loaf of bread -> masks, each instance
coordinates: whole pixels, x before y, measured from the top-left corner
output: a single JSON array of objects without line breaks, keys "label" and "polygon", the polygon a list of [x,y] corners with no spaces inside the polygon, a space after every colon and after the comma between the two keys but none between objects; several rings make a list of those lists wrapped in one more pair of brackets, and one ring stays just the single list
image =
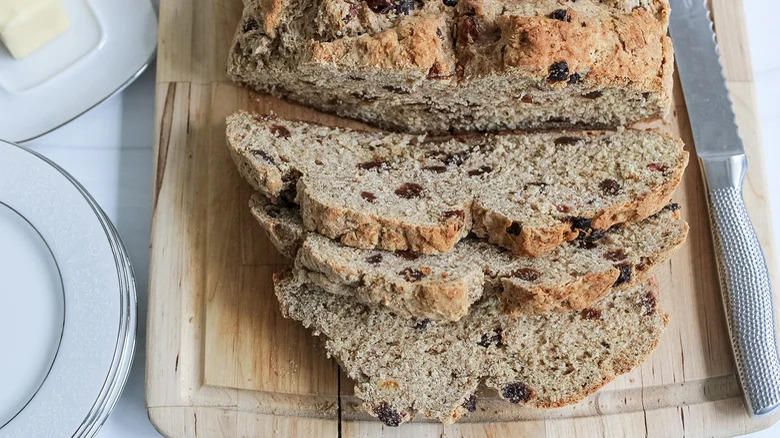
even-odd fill
[{"label": "loaf of bread", "polygon": [[614,227],[603,234],[567,244],[537,258],[516,258],[497,247],[482,240],[467,238],[457,244],[451,252],[438,255],[416,255],[412,253],[357,249],[345,246],[316,234],[306,232],[299,217],[293,209],[273,205],[264,196],[254,195],[250,202],[251,210],[278,249],[289,257],[296,257],[297,276],[331,293],[354,297],[358,302],[382,306],[402,317],[443,321],[456,321],[467,315],[471,305],[485,294],[496,293],[500,298],[502,311],[512,315],[587,308],[613,287],[630,287],[645,280],[655,267],[667,261],[686,238],[688,225],[680,219],[675,203],[642,222]]},{"label": "loaf of bread", "polygon": [[655,347],[669,318],[657,308],[657,287],[651,280],[626,290],[614,290],[592,307],[581,311],[558,312],[512,318],[499,311],[499,302],[493,297],[487,297],[475,304],[468,316],[455,323],[438,324],[433,322],[411,320],[357,303],[353,298],[331,294],[298,278],[276,277],[276,292],[283,314],[302,323],[324,339],[327,352],[338,360],[345,372],[356,382],[355,394],[365,402],[364,408],[389,426],[397,426],[417,414],[451,424],[466,413],[481,408],[475,394],[480,383],[495,389],[508,402],[540,408],[553,408],[577,402],[643,361]]},{"label": "loaf of bread", "polygon": [[649,131],[595,132],[554,132],[525,134],[479,135],[441,139],[401,134],[355,131],[261,117],[241,112],[228,118],[227,135],[234,159],[244,177],[259,191],[276,202],[298,202],[305,227],[348,246],[432,254],[450,251],[470,231],[520,256],[537,256],[551,251],[565,242],[627,222],[641,221],[668,204],[689,160],[681,141],[660,133]]},{"label": "loaf of bread", "polygon": [[233,80],[265,92],[388,129],[420,133],[434,133],[539,128],[574,127],[605,128],[663,116],[670,107],[673,71],[673,49],[667,33],[669,0],[421,0],[284,0],[280,1],[244,0],[245,8],[229,54],[228,73]]}]

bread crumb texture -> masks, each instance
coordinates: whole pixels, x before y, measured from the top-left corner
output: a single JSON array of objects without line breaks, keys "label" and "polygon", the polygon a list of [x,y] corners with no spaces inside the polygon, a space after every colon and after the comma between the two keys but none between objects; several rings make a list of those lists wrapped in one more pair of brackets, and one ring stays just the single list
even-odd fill
[{"label": "bread crumb texture", "polygon": [[586,131],[460,136],[441,138],[401,134],[355,131],[238,113],[228,118],[227,135],[233,158],[243,176],[259,191],[274,202],[298,204],[305,228],[351,247],[432,254],[447,252],[471,232],[520,256],[536,257],[548,253],[565,242],[597,235],[617,224],[642,221],[668,204],[689,160],[681,141],[658,132],[625,130],[617,132]]},{"label": "bread crumb texture", "polygon": [[284,315],[301,322],[324,340],[327,351],[338,360],[345,372],[356,382],[355,394],[364,401],[364,409],[389,426],[396,426],[419,415],[449,424],[480,407],[475,394],[481,384],[494,389],[506,402],[539,408],[553,408],[575,403],[643,361],[655,347],[669,319],[656,305],[657,285],[651,280],[625,290],[613,290],[594,306],[584,310],[512,317],[500,312],[500,303],[494,296],[480,300],[466,317],[455,323],[440,323],[412,320],[363,305],[352,298],[327,293],[297,277],[276,277],[276,292]]}]

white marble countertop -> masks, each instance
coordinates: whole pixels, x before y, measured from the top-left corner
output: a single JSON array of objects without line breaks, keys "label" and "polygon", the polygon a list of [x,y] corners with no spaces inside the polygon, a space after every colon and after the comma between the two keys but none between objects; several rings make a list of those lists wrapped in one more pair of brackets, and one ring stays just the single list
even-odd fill
[{"label": "white marble countertop", "polygon": [[[148,277],[149,245],[152,185],[153,179],[152,152],[154,125],[154,82],[155,72],[152,67],[125,91],[72,123],[28,145],[55,161],[80,180],[98,201],[120,231],[134,264],[137,282],[139,313],[139,328],[135,363],[125,390],[114,412],[98,435],[102,438],[139,438],[160,436],[149,423],[144,406],[144,383],[146,300]],[[772,0],[745,0],[750,44],[757,91],[759,112],[766,162],[770,168],[780,164],[780,150],[773,147],[780,134],[780,51],[777,47],[776,21],[772,12],[777,3]],[[769,172],[769,191],[775,230],[780,230],[780,172]],[[752,438],[780,437],[780,422],[770,429],[749,436]],[[775,234],[775,248],[780,249],[780,233]]]}]

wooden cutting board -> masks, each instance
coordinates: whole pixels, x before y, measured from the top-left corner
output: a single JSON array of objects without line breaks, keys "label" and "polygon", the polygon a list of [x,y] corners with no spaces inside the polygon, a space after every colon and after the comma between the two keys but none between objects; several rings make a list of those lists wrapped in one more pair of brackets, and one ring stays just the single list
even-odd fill
[{"label": "wooden cutting board", "polygon": [[[646,363],[575,406],[547,411],[523,408],[500,401],[493,393],[479,397],[478,411],[452,427],[421,421],[390,429],[357,410],[351,382],[325,354],[318,340],[296,323],[282,318],[272,291],[271,274],[289,263],[277,254],[248,211],[249,186],[241,180],[231,161],[225,142],[225,116],[239,109],[343,126],[362,125],[238,88],[225,78],[225,60],[242,7],[241,0],[162,1],[158,48],[156,173],[150,278],[147,353],[147,406],[152,423],[165,435],[178,437],[357,436],[483,437],[514,436],[580,437],[601,436],[726,436],[758,430],[773,424],[779,417],[751,421],[745,414],[730,352],[716,274],[701,175],[694,159],[675,197],[692,229],[687,244],[657,275],[662,288],[660,304],[672,318],[657,350]],[[713,9],[729,85],[751,166],[745,186],[747,204],[772,268],[774,264],[765,175],[754,107],[754,94],[741,0],[715,0]],[[686,109],[677,82],[674,110],[662,127],[680,135],[693,153],[693,145]]]}]

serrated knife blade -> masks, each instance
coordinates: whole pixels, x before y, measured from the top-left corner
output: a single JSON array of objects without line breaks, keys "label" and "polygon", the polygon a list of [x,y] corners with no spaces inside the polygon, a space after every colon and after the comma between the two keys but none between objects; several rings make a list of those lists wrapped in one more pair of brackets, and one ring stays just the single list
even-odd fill
[{"label": "serrated knife blade", "polygon": [[742,185],[747,169],[747,162],[742,141],[739,135],[720,60],[712,23],[706,0],[671,0],[670,30],[676,53],[676,61],[691,125],[695,145],[707,189],[715,253],[721,285],[721,293],[739,380],[743,390],[747,410],[752,417],[759,417],[772,413],[780,404],[780,360],[775,333],[773,294],[765,258],[744,204],[742,193]]},{"label": "serrated knife blade", "polygon": [[744,154],[743,144],[739,135],[720,60],[712,23],[706,0],[673,0],[670,21],[670,29],[675,49],[677,66],[693,131],[698,156],[729,155]]}]

